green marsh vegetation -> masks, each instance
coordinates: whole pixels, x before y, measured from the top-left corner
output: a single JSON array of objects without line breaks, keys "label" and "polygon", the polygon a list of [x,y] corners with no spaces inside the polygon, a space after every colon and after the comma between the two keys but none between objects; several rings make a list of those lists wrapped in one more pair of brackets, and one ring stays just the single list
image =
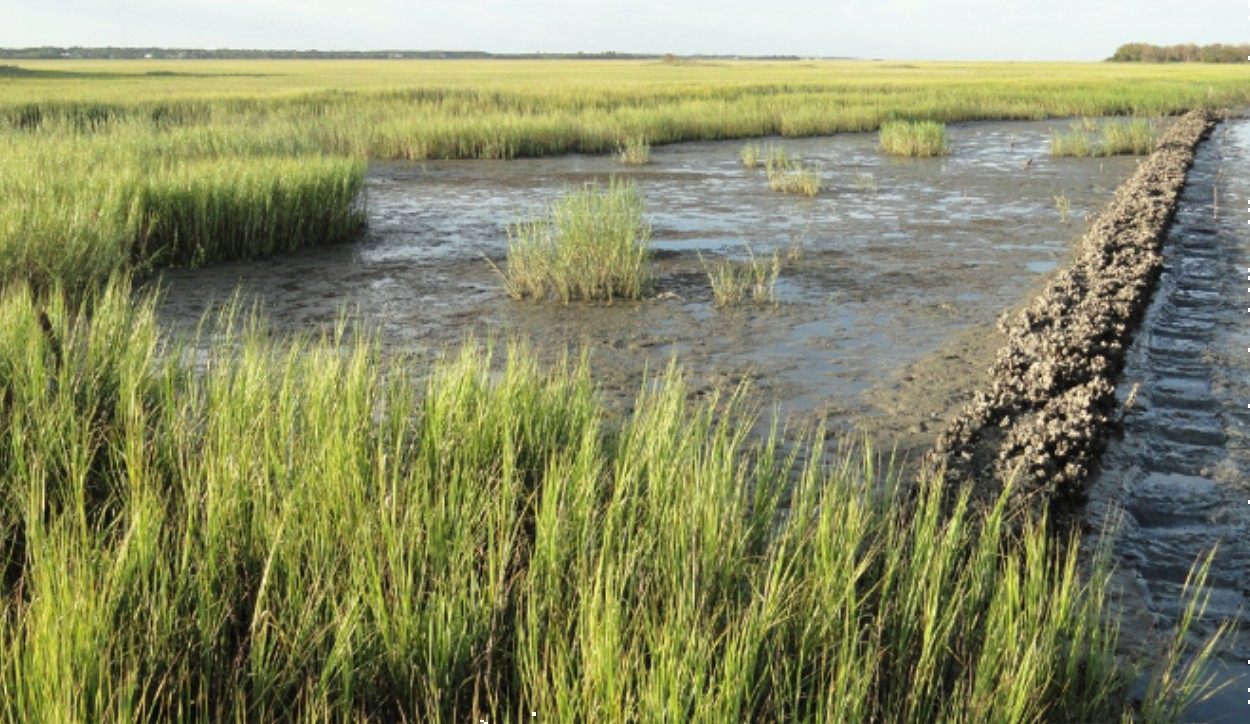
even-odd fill
[{"label": "green marsh vegetation", "polygon": [[650,224],[646,219],[643,198],[635,182],[612,178],[606,188],[594,183],[579,189],[570,189],[550,208],[548,216],[510,224],[506,270],[500,272],[508,293],[516,299],[554,299],[566,303],[577,300],[604,301],[640,299],[650,292],[653,284],[650,242]]},{"label": "green marsh vegetation", "polygon": [[[119,267],[136,271],[165,263],[203,263],[235,256],[260,256],[297,245],[349,239],[360,228],[359,199],[367,159],[502,159],[573,152],[613,153],[622,139],[644,139],[651,145],[680,141],[876,131],[889,118],[920,117],[944,124],[969,120],[1108,115],[1162,116],[1196,107],[1238,107],[1250,102],[1250,93],[1235,67],[1186,65],[928,63],[905,67],[875,62],[668,64],[639,61],[210,61],[65,61],[15,61],[20,70],[0,76],[0,179],[7,200],[0,221],[0,279],[100,285]],[[205,209],[186,200],[213,197]]]},{"label": "green marsh vegetation", "polygon": [[1128,121],[1108,119],[1102,121],[1086,118],[1072,123],[1068,133],[1052,131],[1050,138],[1050,155],[1058,157],[1092,157],[1122,155],[1147,155],[1154,150],[1157,140],[1156,125],[1145,119],[1132,119]]},{"label": "green marsh vegetation", "polygon": [[637,166],[645,165],[651,163],[651,147],[644,137],[631,137],[618,147],[617,155],[620,162],[626,165]]},{"label": "green marsh vegetation", "polygon": [[750,246],[746,245],[748,258],[744,260],[721,260],[709,264],[699,253],[699,257],[712,289],[715,307],[724,308],[740,304],[748,300],[755,304],[773,304],[777,302],[776,284],[782,269],[782,259],[780,251],[774,251],[770,258],[757,258]]},{"label": "green marsh vegetation", "polygon": [[[817,441],[748,438],[755,416],[744,394],[693,405],[676,366],[645,386],[629,419],[614,419],[597,402],[587,361],[543,369],[520,347],[501,362],[469,347],[415,381],[405,360],[385,360],[376,342],[344,333],[284,340],[267,333],[261,317],[230,312],[203,324],[213,343],[175,340],[157,326],[153,297],[117,281],[120,273],[251,256],[352,237],[363,221],[360,192],[368,159],[495,159],[569,152],[611,153],[621,137],[668,141],[870,131],[900,115],[941,121],[1109,114],[1161,115],[1199,106],[1241,106],[1250,98],[1239,69],[1071,64],[679,64],[496,62],[43,63],[44,73],[0,77],[0,535],[0,718],[13,721],[291,719],[520,720],[532,711],[561,720],[1107,720],[1129,715],[1120,697],[1134,675],[1116,663],[1102,568],[1078,577],[1073,551],[1045,523],[1005,508],[975,509],[933,480],[903,481],[871,454],[822,450]],[[647,238],[638,188],[618,182],[569,192],[547,218],[514,225],[512,244],[546,249],[562,227],[574,236],[603,224]],[[507,265],[509,293],[545,298],[624,297],[651,285],[645,262],[618,287],[595,253],[585,278],[557,258]],[[1181,668],[1185,619],[1141,711],[1166,721],[1194,694],[1198,667]],[[623,243],[621,258],[646,259],[645,243]]]},{"label": "green marsh vegetation", "polygon": [[949,143],[944,123],[929,121],[887,121],[881,125],[879,136],[879,147],[881,151],[891,155],[914,157],[930,157],[946,155],[949,151]]},{"label": "green marsh vegetation", "polygon": [[[474,344],[436,366],[420,387],[402,360],[385,361],[375,341],[342,333],[283,341],[268,334],[260,317],[228,311],[203,327],[215,342],[206,357],[160,334],[151,298],[138,303],[125,284],[112,284],[87,308],[34,304],[27,289],[11,288],[0,297],[0,337],[3,386],[0,511],[0,717],[20,721],[365,717],[427,721],[524,720],[532,710],[557,721],[675,718],[703,721],[1105,721],[1119,717],[1125,672],[1114,663],[1115,628],[1103,624],[1106,564],[1082,579],[1073,544],[1058,545],[1045,520],[1023,519],[1002,500],[987,510],[927,479],[911,489],[872,452],[822,450],[819,432],[785,454],[776,432],[755,443],[747,437],[754,416],[745,391],[692,407],[680,369],[673,364],[640,391],[633,416],[613,423],[597,400],[586,359],[543,370],[523,347],[511,347],[501,367]],[[1162,711],[1193,692],[1175,654],[1142,711]]]},{"label": "green marsh vegetation", "polygon": [[748,168],[758,168],[772,150],[763,151],[758,143],[748,143],[743,146],[740,151],[740,158],[744,166]]},{"label": "green marsh vegetation", "polygon": [[862,191],[869,192],[875,195],[879,190],[878,184],[874,175],[870,174],[861,173],[856,175],[855,182],[857,188]]},{"label": "green marsh vegetation", "polygon": [[765,162],[765,167],[770,187],[775,191],[783,193],[804,195],[810,198],[818,194],[823,187],[822,168],[818,163],[804,161],[800,158],[790,156],[782,147],[770,147]]},{"label": "green marsh vegetation", "polygon": [[1065,192],[1063,191],[1053,197],[1060,217],[1061,222],[1067,222],[1069,218],[1071,208],[1071,204]]}]

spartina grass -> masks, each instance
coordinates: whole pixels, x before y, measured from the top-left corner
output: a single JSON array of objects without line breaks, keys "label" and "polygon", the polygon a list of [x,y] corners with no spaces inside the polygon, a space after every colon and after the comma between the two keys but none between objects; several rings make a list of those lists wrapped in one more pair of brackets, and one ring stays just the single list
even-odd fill
[{"label": "spartina grass", "polygon": [[631,136],[622,144],[618,144],[617,157],[622,164],[636,166],[645,165],[651,163],[651,146],[645,138],[640,136]]},{"label": "spartina grass", "polygon": [[1108,156],[1115,155],[1147,155],[1154,151],[1157,141],[1154,124],[1144,119],[1133,119],[1129,121],[1109,121],[1103,124],[1101,131],[1103,154]]},{"label": "spartina grass", "polygon": [[594,182],[579,189],[566,190],[565,195],[551,207],[547,217],[518,222],[510,225],[506,271],[499,271],[507,291],[514,299],[554,299],[566,303],[576,300],[611,301],[618,299],[637,300],[649,293],[653,285],[651,265],[650,226],[645,217],[644,202],[635,183],[612,178],[605,189]]},{"label": "spartina grass", "polygon": [[878,194],[878,184],[875,178],[872,174],[867,174],[861,173],[856,175],[855,182],[857,188],[862,191],[874,194]]},{"label": "spartina grass", "polygon": [[1157,141],[1155,125],[1146,119],[1116,120],[1105,120],[1100,123],[1093,119],[1087,118],[1070,123],[1070,132],[1062,133],[1052,130],[1050,137],[1050,155],[1058,157],[1103,157],[1117,155],[1147,155],[1153,151]]},{"label": "spartina grass", "polygon": [[1061,191],[1060,194],[1054,196],[1055,205],[1060,217],[1061,222],[1068,222],[1071,206],[1070,202],[1065,192]]},{"label": "spartina grass", "polygon": [[815,196],[823,189],[822,168],[819,164],[805,162],[799,158],[789,156],[785,150],[779,147],[770,149],[765,164],[770,187],[775,191],[790,194],[799,194],[810,198]]},{"label": "spartina grass", "polygon": [[1141,708],[1142,721],[1178,721],[1192,704],[1202,701],[1218,691],[1214,685],[1215,674],[1209,669],[1220,643],[1232,632],[1233,622],[1225,620],[1219,625],[1215,633],[1194,651],[1188,642],[1189,632],[1194,622],[1204,617],[1213,590],[1205,585],[1216,552],[1214,548],[1198,559],[1187,574],[1182,597],[1185,604],[1162,656],[1155,661]]},{"label": "spartina grass", "polygon": [[756,168],[760,166],[766,156],[759,143],[747,143],[740,149],[740,157],[741,161],[746,168]]},{"label": "spartina grass", "polygon": [[945,123],[933,121],[903,121],[899,120],[882,123],[879,133],[879,149],[883,152],[891,155],[913,157],[931,157],[945,155],[950,152]]},{"label": "spartina grass", "polygon": [[[870,450],[826,450],[822,431],[784,444],[775,431],[752,441],[753,410],[743,389],[698,404],[675,363],[642,387],[629,418],[614,423],[596,395],[586,358],[541,369],[532,353],[513,345],[502,362],[472,343],[434,366],[418,391],[405,360],[385,361],[375,341],[342,331],[280,343],[266,332],[261,316],[229,311],[204,327],[213,340],[162,341],[152,301],[114,283],[83,308],[13,285],[0,297],[0,654],[0,719],[15,721],[311,720],[464,721],[615,719],[729,721],[1113,721],[1128,713],[1120,703],[1127,682],[1115,659],[1116,628],[1106,621],[1107,556],[1084,578],[1077,572],[1075,536],[1060,546],[1046,521],[1009,508],[1010,489],[989,509],[931,478],[909,484]],[[1141,708],[1169,719],[1200,680],[1170,667]],[[1178,621],[1177,643],[1201,607]],[[1189,585],[1201,591],[1206,568],[1199,567]]]},{"label": "spartina grass", "polygon": [[775,250],[770,258],[757,258],[749,245],[745,245],[748,256],[747,260],[723,260],[711,263],[707,262],[700,253],[699,258],[711,285],[715,307],[723,308],[732,306],[748,300],[756,304],[773,304],[777,303],[776,283],[780,275],[782,264],[781,252]]},{"label": "spartina grass", "polygon": [[1052,129],[1049,139],[1049,154],[1054,157],[1087,157],[1097,155],[1097,146],[1088,133],[1079,129],[1075,129],[1065,134]]}]

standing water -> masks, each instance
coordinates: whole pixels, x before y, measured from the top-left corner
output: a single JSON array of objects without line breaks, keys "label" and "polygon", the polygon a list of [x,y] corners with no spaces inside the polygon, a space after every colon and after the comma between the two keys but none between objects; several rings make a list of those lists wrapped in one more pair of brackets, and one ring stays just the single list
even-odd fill
[{"label": "standing water", "polygon": [[1227,685],[1217,696],[1187,712],[1190,721],[1246,721],[1250,713],[1250,451],[1250,340],[1246,322],[1250,307],[1250,230],[1244,205],[1250,196],[1250,121],[1223,122],[1198,150],[1165,245],[1164,267],[1156,293],[1127,359],[1120,387],[1121,399],[1135,398],[1126,415],[1123,435],[1109,443],[1100,474],[1091,486],[1087,520],[1097,531],[1108,514],[1122,515],[1115,543],[1117,569],[1111,591],[1125,611],[1122,637],[1127,648],[1148,660],[1156,657],[1185,603],[1180,593],[1190,568],[1207,550],[1217,549],[1205,593],[1210,595],[1206,618],[1194,628],[1194,644],[1211,635],[1222,620],[1234,625],[1221,651],[1215,674]]}]

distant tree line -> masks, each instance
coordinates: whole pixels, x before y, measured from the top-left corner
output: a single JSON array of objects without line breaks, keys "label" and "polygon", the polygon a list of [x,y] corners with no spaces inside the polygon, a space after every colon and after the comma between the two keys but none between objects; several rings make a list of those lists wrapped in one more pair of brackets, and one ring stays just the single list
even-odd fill
[{"label": "distant tree line", "polygon": [[1162,63],[1187,62],[1216,63],[1246,63],[1250,52],[1250,44],[1231,45],[1217,44],[1199,46],[1193,43],[1162,46],[1145,43],[1130,43],[1120,46],[1109,60],[1115,62],[1139,62]]},{"label": "distant tree line", "polygon": [[[519,59],[661,59],[659,54],[621,53],[613,51],[590,53],[519,53],[497,54],[480,51],[401,50],[350,51],[218,49],[196,49],[145,47],[141,48],[101,47],[58,47],[46,46],[31,48],[0,48],[0,58],[20,60],[77,59],[350,59],[485,59],[496,58]],[[775,56],[750,56],[754,58],[776,60],[798,60],[797,56]],[[688,58],[727,58],[740,56],[696,55]],[[677,58],[668,53],[667,58]]]}]

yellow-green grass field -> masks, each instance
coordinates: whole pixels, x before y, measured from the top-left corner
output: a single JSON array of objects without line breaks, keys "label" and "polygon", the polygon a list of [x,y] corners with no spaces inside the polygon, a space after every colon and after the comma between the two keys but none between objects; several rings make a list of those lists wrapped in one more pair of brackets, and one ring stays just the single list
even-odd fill
[{"label": "yellow-green grass field", "polygon": [[692,407],[676,365],[641,392],[632,418],[617,421],[600,406],[586,362],[543,370],[519,348],[504,365],[469,350],[416,380],[405,360],[386,359],[368,336],[283,340],[235,311],[204,324],[216,345],[174,340],[158,325],[152,293],[134,291],[126,276],[355,238],[365,222],[362,192],[369,159],[501,159],[568,152],[613,153],[623,145],[877,130],[883,122],[1121,115],[1143,117],[1248,104],[1250,87],[1239,67],[1187,65],[570,61],[78,62],[16,62],[0,72],[0,721],[360,719],[426,721],[623,721],[1057,721],[1168,720],[1197,690],[1182,625],[1139,709],[1128,711],[1123,697],[1136,674],[1116,659],[1114,621],[1103,596],[1106,569],[1078,576],[1074,544],[1016,510],[978,510],[934,480],[908,481],[874,467],[876,456],[822,451],[818,432],[797,441],[748,436],[756,415],[740,397]]}]

